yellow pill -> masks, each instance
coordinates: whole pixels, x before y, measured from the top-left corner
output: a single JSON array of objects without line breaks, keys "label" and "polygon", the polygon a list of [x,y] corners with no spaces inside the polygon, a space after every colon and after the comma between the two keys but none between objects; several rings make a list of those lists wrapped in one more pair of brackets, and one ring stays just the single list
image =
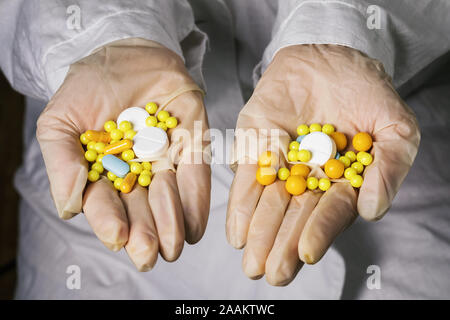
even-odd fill
[{"label": "yellow pill", "polygon": [[336,145],[337,151],[341,152],[342,151],[346,148],[347,144],[347,139],[345,134],[341,132],[332,132],[330,135],[331,137],[334,141]]},{"label": "yellow pill", "polygon": [[142,162],[141,164],[144,170],[149,170],[149,172],[152,168],[152,166],[150,162]]},{"label": "yellow pill", "polygon": [[310,172],[311,171],[309,167],[303,164],[295,164],[295,165],[291,167],[290,174],[291,176],[298,175],[303,177],[306,179]]},{"label": "yellow pill", "polygon": [[105,147],[104,152],[105,155],[112,154],[118,154],[124,151],[131,149],[133,146],[133,141],[126,139],[125,139],[112,144],[111,144]]},{"label": "yellow pill", "polygon": [[140,175],[147,175],[152,176],[152,172],[150,170],[146,169],[145,169],[141,171]]},{"label": "yellow pill", "polygon": [[363,179],[362,176],[358,175],[355,175],[351,177],[350,180],[351,185],[356,188],[360,188],[361,187],[363,183]]},{"label": "yellow pill", "polygon": [[305,192],[307,184],[305,179],[303,177],[299,176],[290,176],[287,180],[285,184],[285,189],[292,195],[299,195]]},{"label": "yellow pill", "polygon": [[100,176],[99,172],[95,170],[90,170],[88,173],[88,180],[92,182],[94,182],[98,180]]},{"label": "yellow pill", "polygon": [[291,162],[296,162],[297,160],[297,155],[298,151],[292,150],[290,152],[289,150],[287,157],[288,155],[288,161]]},{"label": "yellow pill", "polygon": [[113,172],[109,171],[107,173],[107,177],[109,180],[114,182],[117,178],[117,177]]},{"label": "yellow pill", "polygon": [[296,141],[292,141],[289,146],[289,150],[293,150],[298,151],[299,149],[300,143]]},{"label": "yellow pill", "polygon": [[103,173],[104,169],[102,164],[97,162],[96,161],[93,165],[92,163],[91,169],[96,171],[100,174]]},{"label": "yellow pill", "polygon": [[170,117],[166,119],[165,122],[168,128],[171,129],[176,127],[178,123],[177,119],[174,117]]},{"label": "yellow pill", "polygon": [[121,185],[123,181],[123,180],[124,179],[119,177],[115,179],[114,182],[114,187],[118,190],[122,189],[121,188]]},{"label": "yellow pill", "polygon": [[137,175],[135,173],[129,172],[125,177],[121,184],[120,189],[121,192],[124,193],[129,193],[133,188],[137,179]]},{"label": "yellow pill", "polygon": [[327,176],[332,179],[339,179],[344,173],[344,165],[341,161],[334,159],[330,159],[325,163],[324,170]]},{"label": "yellow pill", "polygon": [[108,143],[113,139],[109,132],[104,132],[91,130],[87,130],[85,133],[88,140],[97,142],[101,142]]},{"label": "yellow pill", "polygon": [[335,132],[335,129],[333,125],[329,124],[325,124],[322,128],[322,132],[329,135]]},{"label": "yellow pill", "polygon": [[83,145],[87,145],[89,143],[89,139],[87,137],[85,133],[84,133],[80,135],[80,140]]},{"label": "yellow pill", "polygon": [[280,168],[277,175],[279,179],[283,181],[288,180],[286,179],[290,176],[290,172],[289,169],[285,168]]},{"label": "yellow pill", "polygon": [[167,129],[167,126],[165,122],[158,122],[156,126],[157,127],[165,131],[167,131],[168,127]]},{"label": "yellow pill", "polygon": [[90,162],[92,162],[96,161],[97,157],[97,152],[94,150],[87,150],[85,153],[85,159]]},{"label": "yellow pill", "polygon": [[365,151],[369,150],[372,146],[373,143],[372,138],[369,133],[363,132],[358,132],[353,138],[352,142],[355,149],[355,150],[360,151]]},{"label": "yellow pill", "polygon": [[131,140],[132,140],[137,133],[137,132],[132,129],[127,131],[124,134],[124,139]]},{"label": "yellow pill", "polygon": [[97,159],[96,157],[96,162],[102,164],[102,160],[104,156],[104,154],[98,154]]},{"label": "yellow pill", "polygon": [[123,151],[121,155],[121,156],[124,161],[128,161],[134,159],[135,155],[133,150],[130,149],[130,150]]},{"label": "yellow pill", "polygon": [[156,117],[154,116],[150,116],[146,118],[146,126],[151,127],[155,127],[157,125],[158,121]]},{"label": "yellow pill", "polygon": [[344,156],[342,156],[337,159],[343,163],[345,168],[347,168],[351,165],[351,161],[348,157]]},{"label": "yellow pill", "polygon": [[257,169],[256,176],[256,180],[262,185],[266,186],[271,184],[276,180],[277,174],[275,168],[271,167],[260,167]]},{"label": "yellow pill", "polygon": [[353,164],[352,162],[351,168],[354,168],[358,174],[361,174],[363,172],[364,168],[363,164],[359,162],[354,162]]},{"label": "yellow pill", "polygon": [[158,109],[158,105],[157,104],[153,102],[150,102],[145,105],[145,110],[150,114],[154,114],[156,113]]},{"label": "yellow pill", "polygon": [[110,136],[112,140],[120,140],[122,139],[124,135],[123,131],[122,131],[118,129],[114,129],[110,132]]},{"label": "yellow pill", "polygon": [[310,129],[307,125],[303,124],[297,127],[297,131],[296,129],[298,135],[300,136],[304,135],[309,134],[310,130]]},{"label": "yellow pill", "polygon": [[351,163],[352,162],[356,161],[356,155],[354,151],[349,151],[345,153],[345,156],[350,159]]},{"label": "yellow pill", "polygon": [[349,180],[354,176],[357,175],[357,171],[354,168],[351,167],[347,168],[344,172],[344,177]]},{"label": "yellow pill", "polygon": [[126,132],[126,131],[134,129],[133,128],[133,127],[131,123],[131,122],[124,120],[126,121],[122,121],[119,125],[119,130],[123,131],[121,132]]},{"label": "yellow pill", "polygon": [[357,160],[365,166],[367,166],[371,164],[373,160],[373,159],[372,155],[366,152],[360,151],[362,152],[358,152],[357,156]]},{"label": "yellow pill", "polygon": [[311,158],[311,152],[308,150],[302,149],[304,150],[299,150],[297,154],[297,160],[301,162],[308,162]]},{"label": "yellow pill", "polygon": [[115,122],[111,120],[107,121],[106,121],[104,125],[104,130],[107,132],[111,132],[113,130],[117,128],[117,126]]},{"label": "yellow pill", "polygon": [[92,141],[88,142],[87,146],[87,150],[95,150],[96,141],[95,143],[95,141]]},{"label": "yellow pill", "polygon": [[330,180],[326,178],[321,178],[319,181],[319,182],[318,186],[320,190],[325,191],[326,191],[330,188],[331,184]]},{"label": "yellow pill", "polygon": [[276,154],[271,152],[272,151],[265,151],[259,156],[258,161],[258,165],[261,167],[268,167],[272,166],[273,167],[277,167],[278,165],[278,159]]},{"label": "yellow pill", "polygon": [[143,170],[143,166],[140,163],[136,162],[132,162],[130,165],[130,171],[136,174],[140,174]]},{"label": "yellow pill", "polygon": [[308,177],[307,180],[307,187],[309,190],[313,190],[317,189],[317,188],[319,184],[319,180],[315,177]]},{"label": "yellow pill", "polygon": [[151,176],[149,175],[145,175],[145,174],[143,175],[141,174],[138,179],[139,186],[140,185],[144,187],[147,187],[151,182]]},{"label": "yellow pill", "polygon": [[100,154],[101,152],[102,154],[106,146],[105,143],[101,142],[97,142],[94,147],[95,151]]},{"label": "yellow pill", "polygon": [[169,112],[165,110],[160,110],[162,111],[159,111],[157,115],[157,119],[162,122],[164,122],[170,117],[170,113]]},{"label": "yellow pill", "polygon": [[322,126],[320,124],[314,123],[315,124],[311,124],[309,128],[310,132],[320,132],[322,130]]}]

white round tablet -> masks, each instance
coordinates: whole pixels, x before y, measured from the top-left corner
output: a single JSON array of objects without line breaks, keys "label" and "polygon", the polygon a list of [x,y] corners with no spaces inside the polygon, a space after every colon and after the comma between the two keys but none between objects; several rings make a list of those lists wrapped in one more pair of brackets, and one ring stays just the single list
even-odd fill
[{"label": "white round tablet", "polygon": [[322,166],[330,159],[334,158],[336,154],[336,145],[334,141],[331,137],[326,134],[322,132],[314,132],[305,136],[301,142],[299,148],[300,150],[305,149],[311,152],[312,156],[309,163],[318,165]]},{"label": "white round tablet", "polygon": [[142,129],[146,127],[146,120],[149,116],[148,112],[144,109],[140,107],[132,107],[126,109],[119,115],[117,119],[117,123],[118,125],[123,121],[128,121],[133,125],[133,129],[137,132]]},{"label": "white round tablet", "polygon": [[167,149],[169,144],[168,137],[165,131],[157,127],[145,127],[137,132],[133,139],[133,150],[135,154],[139,158],[153,158],[161,156]]}]

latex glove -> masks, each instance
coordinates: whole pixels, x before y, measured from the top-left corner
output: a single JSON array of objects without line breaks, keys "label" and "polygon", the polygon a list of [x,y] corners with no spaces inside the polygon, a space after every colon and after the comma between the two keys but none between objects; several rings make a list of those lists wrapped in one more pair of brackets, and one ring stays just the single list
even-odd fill
[{"label": "latex glove", "polygon": [[134,190],[128,194],[119,194],[105,177],[86,187],[88,167],[79,138],[80,134],[89,129],[102,130],[105,120],[116,120],[121,111],[129,107],[142,106],[151,101],[156,102],[178,118],[179,124],[177,128],[168,131],[169,137],[182,130],[193,132],[195,119],[201,121],[203,131],[207,129],[207,119],[203,103],[203,95],[188,74],[183,62],[176,54],[156,43],[139,39],[127,39],[105,46],[93,54],[72,65],[62,85],[50,101],[38,120],[37,135],[46,165],[52,195],[61,218],[69,219],[82,210],[96,235],[109,249],[116,251],[124,247],[137,268],[142,271],[151,269],[157,260],[158,250],[166,261],[176,260],[181,253],[185,238],[188,243],[198,242],[204,233],[208,218],[210,195],[210,166],[205,162],[198,164],[189,163],[190,156],[196,152],[203,153],[202,146],[197,149],[190,145],[195,139],[190,142],[171,141],[169,153],[180,155],[175,173],[169,157],[156,171],[148,190],[136,184]]},{"label": "latex glove", "polygon": [[268,282],[274,285],[286,285],[291,281],[304,263],[313,264],[320,260],[337,236],[353,222],[358,214],[367,220],[378,220],[385,214],[414,160],[418,149],[420,134],[415,116],[395,91],[381,64],[350,48],[328,45],[299,45],[285,48],[278,52],[260,80],[252,96],[239,115],[236,129],[279,129],[281,135],[276,139],[281,149],[277,151],[285,161],[289,141],[297,137],[296,129],[299,124],[329,123],[346,134],[349,144],[356,133],[362,131],[370,133],[374,139],[372,151],[374,162],[366,168],[363,187],[358,191],[347,182],[334,183],[326,193],[306,191],[303,195],[291,197],[284,188],[285,182],[279,180],[265,188],[255,181],[256,164],[245,164],[245,159],[256,161],[255,156],[235,151],[234,160],[243,162],[237,166],[229,200],[226,226],[228,242],[236,248],[245,248],[243,259],[243,270],[249,278],[256,279],[265,275]]}]

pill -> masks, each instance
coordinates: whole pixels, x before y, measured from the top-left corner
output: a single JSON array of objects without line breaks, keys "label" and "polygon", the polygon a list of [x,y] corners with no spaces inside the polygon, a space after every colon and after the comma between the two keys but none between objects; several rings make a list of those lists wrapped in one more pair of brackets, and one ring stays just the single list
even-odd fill
[{"label": "pill", "polygon": [[316,123],[312,124],[311,124],[309,128],[310,133],[317,132],[321,132],[322,128],[322,126],[320,124]]},{"label": "pill", "polygon": [[129,149],[131,150],[126,150],[122,152],[121,156],[122,160],[127,161],[127,162],[135,158],[135,154],[134,154],[133,150]]},{"label": "pill", "polygon": [[364,168],[363,164],[359,162],[355,162],[351,164],[351,168],[354,168],[358,174],[361,174],[363,172]]},{"label": "pill", "polygon": [[291,177],[292,176],[296,175],[304,177],[306,179],[310,172],[310,168],[307,165],[303,164],[296,164],[291,168],[290,173]]},{"label": "pill", "polygon": [[96,171],[100,174],[103,173],[104,169],[101,163],[95,162],[91,167],[91,169]]},{"label": "pill", "polygon": [[87,150],[92,150],[96,151],[95,147],[96,143],[95,141],[91,141],[87,143]]},{"label": "pill", "polygon": [[113,130],[117,128],[117,126],[115,122],[111,120],[107,121],[106,121],[104,125],[104,130],[107,132],[111,132]]},{"label": "pill", "polygon": [[120,186],[120,191],[123,193],[129,193],[132,189],[137,179],[137,175],[135,173],[129,172],[126,176],[122,182]]},{"label": "pill", "polygon": [[373,159],[372,155],[366,152],[360,151],[362,152],[358,152],[357,157],[357,161],[361,163],[365,166],[367,166],[371,164],[373,160]]},{"label": "pill", "polygon": [[276,167],[278,164],[278,159],[276,154],[271,152],[272,151],[264,151],[260,156],[258,160],[258,165],[262,167],[266,167],[271,166]]},{"label": "pill", "polygon": [[134,138],[133,150],[136,156],[141,159],[146,158],[155,158],[161,156],[167,149],[169,143],[167,135],[165,131],[159,128],[155,127],[145,127],[139,131]]},{"label": "pill", "polygon": [[305,136],[305,137],[300,144],[300,149],[305,150],[309,150],[312,155],[309,163],[318,165],[323,166],[329,159],[333,159],[336,154],[336,147],[335,143],[331,137],[326,134],[322,132],[313,132]]},{"label": "pill", "polygon": [[332,179],[338,179],[344,174],[344,170],[345,168],[343,162],[340,161],[335,159],[329,159],[325,164],[324,170],[327,176]]},{"label": "pill", "polygon": [[158,109],[158,105],[157,104],[153,102],[150,102],[145,105],[145,110],[150,114],[154,114],[156,113]]},{"label": "pill", "polygon": [[107,143],[111,141],[111,138],[110,133],[106,132],[97,131],[91,130],[87,130],[85,133],[87,139],[90,141],[100,142]]},{"label": "pill", "polygon": [[157,119],[162,122],[164,122],[170,117],[170,113],[169,112],[165,110],[162,110],[157,113]]},{"label": "pill", "polygon": [[326,191],[330,188],[331,184],[330,180],[326,178],[321,178],[319,181],[319,182],[318,186],[320,190],[325,191]]},{"label": "pill", "polygon": [[110,133],[110,136],[112,140],[118,141],[122,139],[124,135],[124,134],[121,130],[117,129],[113,129]]},{"label": "pill", "polygon": [[260,167],[257,169],[256,176],[256,180],[262,185],[266,186],[272,184],[276,179],[277,175],[277,171],[272,167]]},{"label": "pill", "polygon": [[121,121],[123,122],[119,122],[119,130],[120,130],[125,133],[126,131],[131,130],[133,129],[133,125],[131,124],[132,123],[126,120]]},{"label": "pill", "polygon": [[170,117],[166,119],[165,122],[168,128],[171,129],[176,127],[178,123],[178,120],[174,117]]},{"label": "pill", "polygon": [[156,117],[154,116],[148,116],[146,119],[146,126],[151,127],[155,127],[157,125],[158,121]]},{"label": "pill", "polygon": [[143,174],[139,175],[138,181],[139,185],[144,186],[142,187],[147,187],[151,182],[151,176],[149,175],[144,175],[146,174],[142,175]]},{"label": "pill", "polygon": [[289,150],[293,150],[298,151],[299,149],[300,143],[297,141],[292,141],[289,145]]},{"label": "pill", "polygon": [[305,192],[307,186],[306,181],[302,176],[293,176],[291,175],[287,180],[285,184],[285,187],[288,192],[292,195],[299,195]]},{"label": "pill", "polygon": [[117,119],[117,123],[120,125],[123,121],[127,121],[131,123],[133,128],[136,132],[138,132],[147,126],[145,122],[148,116],[149,116],[148,112],[144,109],[140,107],[130,107],[121,112]]},{"label": "pill", "polygon": [[97,152],[94,150],[87,150],[85,153],[85,159],[89,161],[89,162],[93,162],[96,161],[97,157]]},{"label": "pill", "polygon": [[297,161],[297,157],[298,151],[292,150],[291,149],[288,153],[287,158],[288,156],[288,161],[291,162],[295,162]]},{"label": "pill", "polygon": [[317,188],[319,184],[319,180],[315,177],[308,177],[307,180],[307,187],[309,190],[313,190],[317,189]]},{"label": "pill", "polygon": [[143,170],[143,165],[140,163],[136,162],[132,162],[131,164],[130,162],[130,171],[136,174],[140,174]]},{"label": "pill", "polygon": [[115,179],[113,184],[116,189],[119,190],[120,190],[121,185],[123,181],[123,178],[119,178],[119,177]]},{"label": "pill", "polygon": [[290,176],[290,172],[289,169],[285,168],[280,168],[277,175],[279,179],[283,181],[288,180],[286,179]]},{"label": "pill", "polygon": [[355,169],[351,167],[350,167],[346,169],[345,169],[344,173],[344,177],[349,180],[354,176],[358,174],[356,170],[357,169]]},{"label": "pill", "polygon": [[297,156],[297,160],[301,162],[306,162],[310,161],[311,157],[311,152],[308,150],[302,149],[298,151]]},{"label": "pill", "polygon": [[85,133],[84,133],[80,135],[80,140],[83,145],[87,145],[89,142],[88,138],[87,138]]},{"label": "pill", "polygon": [[299,136],[303,136],[309,134],[310,130],[308,126],[304,124],[302,124],[298,126],[296,131]]},{"label": "pill", "polygon": [[168,128],[165,122],[158,122],[156,126],[157,127],[165,131],[167,131]]},{"label": "pill", "polygon": [[137,132],[135,130],[131,129],[126,131],[125,131],[124,135],[124,139],[132,140],[136,134]]},{"label": "pill", "polygon": [[352,162],[356,161],[356,157],[357,159],[355,152],[353,151],[349,151],[345,153],[345,156],[349,158],[351,162]]},{"label": "pill", "polygon": [[129,149],[131,149],[133,146],[133,141],[127,139],[123,139],[125,140],[122,140],[113,144],[109,145],[105,147],[104,152],[105,155],[110,154],[117,154]]},{"label": "pill", "polygon": [[113,173],[110,171],[108,171],[107,174],[107,176],[109,180],[114,182],[116,180],[117,176]]},{"label": "pill", "polygon": [[351,177],[350,180],[351,185],[356,188],[360,188],[361,187],[363,183],[363,179],[362,176],[358,175],[355,175]]},{"label": "pill", "polygon": [[89,181],[94,182],[98,180],[100,175],[98,171],[94,170],[92,170],[88,172],[88,179]]},{"label": "pill", "polygon": [[368,133],[364,132],[358,132],[353,138],[352,142],[355,149],[355,150],[360,151],[365,151],[369,150],[372,146],[373,143],[372,138]]},{"label": "pill", "polygon": [[342,151],[346,148],[347,144],[347,139],[344,133],[340,132],[334,132],[330,134],[336,145],[337,151]]},{"label": "pill", "polygon": [[122,178],[126,176],[130,169],[128,163],[125,162],[118,158],[113,155],[108,154],[110,155],[105,155],[102,160],[103,167],[107,170],[112,172],[113,173],[118,177]]},{"label": "pill", "polygon": [[335,132],[335,129],[333,125],[329,124],[325,124],[322,128],[322,132],[326,134],[330,135]]},{"label": "pill", "polygon": [[344,164],[345,168],[348,168],[350,166],[351,162],[351,161],[348,157],[344,156],[342,156],[337,159],[342,162]]}]

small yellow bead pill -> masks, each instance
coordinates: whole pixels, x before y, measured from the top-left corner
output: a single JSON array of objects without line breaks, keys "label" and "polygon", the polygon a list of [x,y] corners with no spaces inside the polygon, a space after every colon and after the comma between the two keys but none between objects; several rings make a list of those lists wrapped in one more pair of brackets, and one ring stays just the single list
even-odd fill
[{"label": "small yellow bead pill", "polygon": [[95,147],[96,143],[95,141],[91,141],[89,142],[88,142],[87,146],[87,150],[94,150],[95,152]]},{"label": "small yellow bead pill", "polygon": [[156,113],[158,109],[158,105],[157,104],[153,102],[150,102],[145,105],[145,110],[150,114],[154,114]]},{"label": "small yellow bead pill", "polygon": [[146,169],[145,169],[139,174],[142,175],[147,175],[152,176],[152,174],[150,170]]},{"label": "small yellow bead pill", "polygon": [[122,189],[121,188],[121,185],[123,181],[123,180],[124,179],[119,177],[115,179],[114,182],[114,187],[118,190]]},{"label": "small yellow bead pill", "polygon": [[133,150],[131,149],[129,150],[123,151],[121,155],[121,156],[124,161],[128,161],[134,159],[135,155]]},{"label": "small yellow bead pill", "polygon": [[307,180],[307,187],[309,190],[313,190],[317,189],[317,188],[319,185],[319,180],[315,177],[308,177]]},{"label": "small yellow bead pill", "polygon": [[152,168],[152,166],[150,162],[142,162],[141,164],[144,170],[149,170],[149,172]]},{"label": "small yellow bead pill", "polygon": [[335,129],[333,125],[329,124],[325,124],[322,128],[322,132],[329,135],[335,132]]},{"label": "small yellow bead pill", "polygon": [[151,127],[155,127],[157,125],[158,121],[156,117],[154,116],[150,116],[146,118],[146,126]]},{"label": "small yellow bead pill", "polygon": [[320,132],[322,130],[322,126],[320,124],[316,123],[312,124],[311,124],[309,128],[310,132]]},{"label": "small yellow bead pill", "polygon": [[289,146],[289,150],[293,150],[298,151],[299,149],[300,143],[296,141],[292,141]]},{"label": "small yellow bead pill", "polygon": [[157,119],[162,122],[164,122],[170,117],[170,113],[169,112],[165,110],[160,110],[162,111],[159,111],[157,115]]},{"label": "small yellow bead pill", "polygon": [[104,130],[107,132],[111,132],[113,130],[117,128],[117,126],[115,122],[111,120],[107,121],[106,121],[104,125]]},{"label": "small yellow bead pill", "polygon": [[98,154],[97,159],[96,157],[96,162],[102,164],[102,160],[104,156],[104,154]]},{"label": "small yellow bead pill", "polygon": [[106,146],[105,143],[101,142],[97,142],[94,147],[95,151],[100,154],[101,152],[102,154]]},{"label": "small yellow bead pill", "polygon": [[118,129],[114,129],[110,132],[110,136],[112,140],[120,140],[122,139],[124,135],[123,131],[122,131]]},{"label": "small yellow bead pill", "polygon": [[278,170],[278,174],[277,174],[279,179],[283,181],[288,180],[286,179],[290,176],[290,172],[289,169],[285,168],[281,168]]},{"label": "small yellow bead pill", "polygon": [[357,175],[357,171],[354,168],[351,167],[347,168],[344,172],[344,177],[349,180],[354,176]]},{"label": "small yellow bead pill", "polygon": [[325,191],[326,191],[330,188],[331,184],[330,180],[326,178],[321,178],[319,181],[319,182],[318,186],[320,190]]},{"label": "small yellow bead pill", "polygon": [[102,164],[97,162],[96,161],[93,165],[92,163],[91,169],[96,171],[100,174],[103,173],[104,169]]},{"label": "small yellow bead pill", "polygon": [[124,139],[131,140],[132,140],[137,133],[135,130],[132,129],[127,131],[124,134]]},{"label": "small yellow bead pill", "polygon": [[256,176],[256,180],[262,185],[266,186],[271,184],[276,180],[277,174],[275,168],[271,167],[260,167],[257,169]]},{"label": "small yellow bead pill", "polygon": [[351,165],[351,161],[348,157],[344,156],[342,156],[337,159],[343,163],[345,168],[347,168]]},{"label": "small yellow bead pill", "polygon": [[121,184],[120,189],[121,192],[124,193],[130,193],[133,188],[137,179],[137,175],[131,172],[129,172],[125,177]]},{"label": "small yellow bead pill", "polygon": [[356,188],[360,188],[361,187],[363,183],[363,179],[362,176],[358,175],[355,175],[351,177],[350,180],[351,185]]},{"label": "small yellow bead pill", "polygon": [[117,128],[123,132],[127,132],[125,131],[132,130],[133,128],[133,127],[131,123],[131,122],[124,120],[126,121],[122,121],[119,125],[119,128]]},{"label": "small yellow bead pill", "polygon": [[168,118],[165,121],[166,124],[169,129],[175,128],[177,126],[178,122],[178,120],[174,117],[173,116]]},{"label": "small yellow bead pill", "polygon": [[90,162],[92,162],[96,161],[97,157],[97,152],[94,150],[87,150],[85,153],[85,159]]},{"label": "small yellow bead pill", "polygon": [[167,129],[167,126],[165,122],[158,122],[156,126],[157,127],[165,131],[167,131],[168,127]]},{"label": "small yellow bead pill", "polygon": [[363,172],[364,168],[363,164],[359,162],[354,162],[353,164],[352,162],[351,168],[354,168],[358,174],[361,174]]},{"label": "small yellow bead pill", "polygon": [[298,151],[292,150],[290,152],[289,150],[287,157],[288,157],[288,161],[291,162],[297,162],[297,155]]},{"label": "small yellow bead pill", "polygon": [[143,174],[139,175],[138,182],[142,187],[148,187],[151,182],[151,176],[146,174],[142,175]]},{"label": "small yellow bead pill", "polygon": [[143,166],[140,163],[136,162],[132,162],[130,165],[130,171],[136,174],[140,174],[143,170]]},{"label": "small yellow bead pill", "polygon": [[356,155],[354,151],[349,151],[345,153],[345,156],[350,159],[351,163],[352,162],[356,161]]},{"label": "small yellow bead pill", "polygon": [[89,143],[89,139],[87,137],[85,133],[84,133],[80,135],[80,140],[83,145],[87,145]]},{"label": "small yellow bead pill", "polygon": [[311,152],[309,150],[303,149],[301,150],[299,150],[297,154],[297,160],[301,162],[308,162],[311,158]]},{"label": "small yellow bead pill", "polygon": [[114,182],[117,178],[117,177],[113,172],[109,171],[107,173],[107,177],[109,180]]},{"label": "small yellow bead pill", "polygon": [[88,180],[92,182],[94,182],[98,180],[100,176],[99,172],[95,170],[90,170],[88,173]]},{"label": "small yellow bead pill", "polygon": [[362,152],[358,152],[357,156],[357,160],[365,166],[367,166],[371,164],[373,160],[373,159],[372,155],[366,152],[360,151]]},{"label": "small yellow bead pill", "polygon": [[296,129],[298,135],[300,136],[304,135],[309,134],[310,130],[310,129],[307,125],[303,124],[297,127],[297,131]]}]

